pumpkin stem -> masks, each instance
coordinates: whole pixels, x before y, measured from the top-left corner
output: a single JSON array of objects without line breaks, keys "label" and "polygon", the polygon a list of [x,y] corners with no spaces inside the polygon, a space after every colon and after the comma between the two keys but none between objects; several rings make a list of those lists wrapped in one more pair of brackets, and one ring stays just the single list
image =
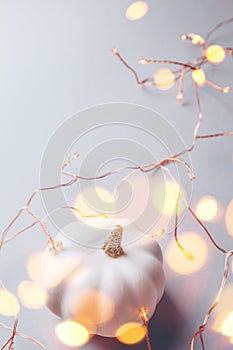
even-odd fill
[{"label": "pumpkin stem", "polygon": [[121,243],[123,231],[123,227],[119,225],[116,225],[108,238],[104,244],[101,249],[109,256],[115,258],[125,254],[121,246]]}]

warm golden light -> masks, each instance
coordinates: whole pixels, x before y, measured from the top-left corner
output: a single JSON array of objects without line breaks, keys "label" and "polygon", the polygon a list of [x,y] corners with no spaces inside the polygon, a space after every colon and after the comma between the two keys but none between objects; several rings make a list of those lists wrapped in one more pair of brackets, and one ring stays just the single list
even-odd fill
[{"label": "warm golden light", "polygon": [[37,252],[35,253],[29,257],[27,264],[27,271],[30,278],[35,281],[40,282],[41,282],[42,278],[42,259],[43,253],[41,252]]},{"label": "warm golden light", "polygon": [[210,45],[206,50],[206,54],[205,52],[206,58],[207,60],[212,63],[219,63],[223,62],[226,56],[225,50],[220,46],[218,45]]},{"label": "warm golden light", "polygon": [[169,216],[175,213],[175,210],[178,197],[179,197],[179,213],[183,212],[185,208],[184,201],[182,200],[186,198],[186,193],[184,189],[180,187],[177,183],[170,181],[165,181],[165,182],[158,185],[155,189],[153,195],[153,202],[156,207],[156,208],[160,210],[162,214]]},{"label": "warm golden light", "polygon": [[140,19],[146,15],[148,11],[149,8],[147,3],[144,1],[138,1],[133,3],[126,9],[125,15],[127,19],[132,21]]},{"label": "warm golden light", "polygon": [[82,323],[86,328],[90,330],[97,325],[105,323],[111,319],[114,314],[115,310],[114,304],[112,300],[108,295],[104,293],[99,290],[93,289],[85,290],[79,293],[70,296],[69,302],[72,306],[72,311],[76,320]]},{"label": "warm golden light", "polygon": [[8,290],[0,289],[0,314],[4,315],[5,316],[16,316],[20,310],[20,306],[16,297],[10,292]]},{"label": "warm golden light", "polygon": [[233,310],[232,313],[231,311],[225,319],[224,319],[222,327],[222,334],[226,336],[233,337]]},{"label": "warm golden light", "polygon": [[221,333],[226,332],[228,321],[226,321],[230,313],[232,314],[233,312],[233,297],[232,299],[233,291],[233,284],[228,284],[224,289],[218,306],[213,312],[213,316],[214,320],[213,327],[214,330]]},{"label": "warm golden light", "polygon": [[116,331],[116,336],[119,341],[125,344],[131,345],[129,344],[135,344],[143,340],[146,334],[146,327],[136,322],[131,322],[123,325]]},{"label": "warm golden light", "polygon": [[74,347],[81,346],[87,343],[90,338],[90,336],[88,332],[85,327],[80,324],[76,322],[70,321],[66,321],[58,324],[57,325],[55,329],[56,334],[59,340],[64,344],[68,346]]},{"label": "warm golden light", "polygon": [[192,74],[192,78],[194,82],[198,84],[199,86],[203,86],[204,85],[206,80],[205,73],[202,69],[197,69],[193,70]]},{"label": "warm golden light", "polygon": [[198,34],[193,34],[192,39],[192,43],[195,44],[203,45],[204,43],[204,39]]},{"label": "warm golden light", "polygon": [[43,288],[37,283],[32,281],[22,281],[18,286],[18,296],[20,300],[22,305],[28,308],[33,309],[38,309],[43,307],[46,302],[47,298],[47,295]]},{"label": "warm golden light", "polygon": [[171,269],[177,273],[182,274],[188,274],[193,273],[197,271],[203,267],[206,261],[207,257],[207,246],[205,242],[198,234],[192,232],[188,232],[179,235],[179,240],[180,244],[184,247],[186,251],[191,252],[193,259],[188,259],[180,250],[175,241],[171,242],[166,251],[166,259],[167,263]]},{"label": "warm golden light", "polygon": [[210,221],[214,221],[216,218],[218,211],[219,208],[218,203],[215,197],[207,195],[207,196],[202,197],[197,204],[196,209],[196,213],[199,219],[209,222]]},{"label": "warm golden light", "polygon": [[84,222],[93,227],[103,228],[104,216],[107,217],[109,212],[110,214],[114,212],[116,207],[115,202],[114,195],[104,188],[95,186],[96,187],[89,187],[82,191],[76,198],[73,206],[79,210],[74,212],[78,219]]},{"label": "warm golden light", "polygon": [[173,72],[170,69],[166,68],[162,68],[155,72],[155,73],[153,77],[154,79],[154,83],[158,89],[159,88],[161,90],[166,90],[171,89],[175,82],[175,76]]},{"label": "warm golden light", "polygon": [[233,198],[230,203],[228,205],[225,216],[225,222],[228,233],[232,236],[233,236]]}]

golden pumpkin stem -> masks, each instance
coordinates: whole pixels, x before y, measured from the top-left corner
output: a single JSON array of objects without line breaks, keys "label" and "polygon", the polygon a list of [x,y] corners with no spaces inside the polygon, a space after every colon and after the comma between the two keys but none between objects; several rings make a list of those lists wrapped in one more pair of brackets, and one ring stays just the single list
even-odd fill
[{"label": "golden pumpkin stem", "polygon": [[123,227],[119,225],[116,225],[108,238],[105,242],[101,249],[109,256],[115,258],[125,254],[121,246],[122,237],[123,231]]}]

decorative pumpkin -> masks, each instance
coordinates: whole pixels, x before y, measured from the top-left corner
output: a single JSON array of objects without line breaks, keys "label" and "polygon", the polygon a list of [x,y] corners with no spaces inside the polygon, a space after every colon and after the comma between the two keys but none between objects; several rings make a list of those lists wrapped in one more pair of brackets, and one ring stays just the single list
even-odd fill
[{"label": "decorative pumpkin", "polygon": [[[68,237],[59,233],[55,240],[62,240],[62,249],[54,253],[46,249],[43,266],[43,273],[44,285],[48,294],[47,306],[51,311],[64,319],[74,320],[85,326],[90,333],[108,337],[114,337],[118,328],[129,322],[142,322],[139,316],[139,311],[143,306],[148,312],[148,318],[152,316],[164,290],[164,275],[162,263],[162,254],[158,243],[150,237],[144,236],[130,243],[121,245],[122,235],[124,239],[123,227],[116,224],[111,234],[108,228],[101,231],[101,235],[106,240],[100,249],[83,246],[74,241],[74,237]],[[85,237],[85,234],[93,236],[96,230],[79,221],[80,231]],[[127,233],[137,237],[141,233],[135,225],[128,225],[126,229]]]}]

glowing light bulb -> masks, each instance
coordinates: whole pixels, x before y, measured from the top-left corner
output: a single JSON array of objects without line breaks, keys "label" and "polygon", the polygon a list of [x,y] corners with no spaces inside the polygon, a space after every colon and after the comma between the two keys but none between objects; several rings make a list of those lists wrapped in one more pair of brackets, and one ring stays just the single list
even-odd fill
[{"label": "glowing light bulb", "polygon": [[132,3],[127,9],[125,13],[126,18],[131,21],[137,20],[142,18],[143,17],[147,14],[149,8],[147,3],[143,1],[138,1],[133,3]]},{"label": "glowing light bulb", "polygon": [[184,35],[180,35],[182,36],[180,37],[182,41],[188,40],[187,39],[187,35],[183,34]]},{"label": "glowing light bulb", "polygon": [[201,69],[197,69],[193,70],[192,74],[192,78],[194,82],[198,84],[199,86],[203,86],[205,83],[206,79],[205,72]]},{"label": "glowing light bulb", "polygon": [[166,68],[160,68],[154,75],[154,83],[158,89],[159,88],[161,90],[166,90],[171,89],[175,82],[175,76],[173,72],[170,69]]},{"label": "glowing light bulb", "polygon": [[177,102],[181,104],[185,103],[184,102],[183,93],[179,92],[176,97]]},{"label": "glowing light bulb", "polygon": [[219,45],[210,45],[206,50],[206,54],[205,52],[206,58],[209,62],[218,64],[219,63],[223,62],[226,56],[225,50]]},{"label": "glowing light bulb", "polygon": [[8,290],[0,289],[0,314],[7,316],[16,316],[20,310],[20,307],[17,298],[10,292]]},{"label": "glowing light bulb", "polygon": [[56,334],[59,340],[64,344],[68,346],[74,347],[81,346],[87,343],[90,338],[90,336],[86,328],[80,324],[76,322],[72,321],[67,321],[57,324],[57,325],[55,329]]},{"label": "glowing light bulb", "polygon": [[203,45],[204,43],[204,39],[198,34],[193,34],[192,39],[192,43],[195,44]]},{"label": "glowing light bulb", "polygon": [[215,197],[206,195],[202,197],[197,204],[196,209],[196,213],[199,219],[209,222],[210,221],[214,221],[215,217],[216,218],[218,211],[218,203]]},{"label": "glowing light bulb", "polygon": [[116,332],[116,336],[118,340],[122,343],[130,345],[131,344],[135,344],[143,340],[146,334],[146,327],[137,322],[130,322],[121,326]]}]

